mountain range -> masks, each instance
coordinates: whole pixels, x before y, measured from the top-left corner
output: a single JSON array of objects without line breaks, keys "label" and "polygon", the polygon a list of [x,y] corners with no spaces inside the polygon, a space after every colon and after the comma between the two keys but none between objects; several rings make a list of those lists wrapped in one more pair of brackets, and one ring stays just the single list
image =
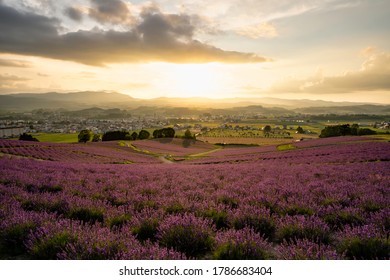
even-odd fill
[{"label": "mountain range", "polygon": [[390,105],[370,104],[355,102],[335,102],[319,100],[299,100],[272,98],[258,98],[254,99],[244,98],[217,99],[205,98],[170,98],[164,97],[152,99],[138,99],[121,93],[110,91],[85,91],[81,92],[62,93],[52,92],[39,94],[33,93],[22,93],[16,94],[0,95],[0,112],[25,112],[38,109],[55,110],[82,110],[94,107],[105,109],[111,109],[116,108],[129,110],[141,113],[144,112],[152,112],[158,108],[160,113],[164,109],[168,109],[171,113],[175,111],[179,114],[182,113],[189,114],[201,111],[205,109],[211,109],[217,113],[222,113],[228,111],[244,111],[248,113],[273,114],[287,114],[291,113],[314,114],[370,114],[385,115],[390,114]]}]

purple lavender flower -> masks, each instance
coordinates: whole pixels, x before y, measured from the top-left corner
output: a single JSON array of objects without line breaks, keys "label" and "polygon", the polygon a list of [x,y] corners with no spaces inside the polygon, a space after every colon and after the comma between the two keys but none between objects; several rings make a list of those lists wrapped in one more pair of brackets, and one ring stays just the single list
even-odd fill
[{"label": "purple lavender flower", "polygon": [[234,259],[238,260],[243,259],[272,259],[274,258],[272,245],[265,240],[261,235],[257,233],[251,228],[245,228],[238,230],[230,230],[218,232],[216,237],[216,241],[215,250],[213,254],[214,259]]},{"label": "purple lavender flower", "polygon": [[213,233],[215,230],[214,226],[210,220],[198,217],[192,214],[187,214],[169,216],[159,225],[157,237],[161,245],[185,253],[187,256],[192,257],[200,256],[205,254],[212,248],[214,240],[213,239]]}]

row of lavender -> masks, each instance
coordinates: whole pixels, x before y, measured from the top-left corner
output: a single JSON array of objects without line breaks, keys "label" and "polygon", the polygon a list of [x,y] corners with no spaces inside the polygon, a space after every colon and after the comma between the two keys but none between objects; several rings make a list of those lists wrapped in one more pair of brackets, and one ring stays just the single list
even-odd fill
[{"label": "row of lavender", "polygon": [[133,141],[131,144],[139,149],[148,151],[153,153],[162,154],[169,154],[173,156],[183,156],[202,153],[215,149],[213,145],[199,141],[191,139],[169,138],[163,138],[161,139],[155,139],[147,141],[141,140]]},{"label": "row of lavender", "polygon": [[[320,157],[312,149],[312,156],[306,154],[303,161],[294,160],[297,150],[284,151],[282,157],[248,163],[232,164],[228,163],[200,165],[177,164],[173,165],[85,165],[74,163],[36,161],[26,159],[0,158],[0,234],[2,258],[65,259],[183,259],[187,258],[218,259],[389,259],[390,206],[390,154],[389,143],[357,143],[345,145],[329,146]],[[357,153],[359,159],[366,153],[369,160],[351,160],[339,161],[349,152]],[[323,164],[336,161],[343,164]]]},{"label": "row of lavender", "polygon": [[[298,148],[308,148],[326,146],[337,145],[341,143],[346,143],[363,142],[367,141],[372,142],[376,140],[382,140],[377,138],[367,137],[346,136],[342,137],[336,137],[313,139],[308,139],[300,141],[291,142],[291,146]],[[210,158],[214,159],[218,158],[221,159],[232,156],[255,155],[271,152],[277,151],[277,146],[274,145],[262,146],[244,147],[246,146],[234,148],[234,145],[229,146],[217,151],[212,154],[210,154]]]},{"label": "row of lavender", "polygon": [[[241,162],[272,161],[287,161],[294,164],[315,162],[328,163],[360,162],[381,160],[385,161],[389,159],[388,154],[390,144],[385,142],[375,141],[343,142],[331,142],[327,145],[321,140],[312,140],[307,143],[302,144],[298,143],[294,144],[295,149],[286,151],[276,151],[274,147],[274,151],[270,150],[265,147],[247,148],[251,150],[251,153],[247,153],[247,149],[241,148],[235,149],[223,149],[199,159],[192,160],[190,164],[215,164]],[[239,154],[239,149],[242,149],[242,155]],[[320,145],[316,146],[318,141]]]},{"label": "row of lavender", "polygon": [[116,143],[107,143],[71,144],[42,143],[8,140],[0,140],[0,153],[8,155],[15,155],[20,157],[24,157],[45,160],[66,162],[91,163],[154,163],[159,162],[156,158],[136,152],[132,149],[127,147],[121,147]]}]

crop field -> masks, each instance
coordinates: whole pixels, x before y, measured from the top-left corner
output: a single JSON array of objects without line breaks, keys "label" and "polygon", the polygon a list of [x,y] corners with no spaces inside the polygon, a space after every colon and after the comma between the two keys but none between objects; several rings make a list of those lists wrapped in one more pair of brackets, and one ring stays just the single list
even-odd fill
[{"label": "crop field", "polygon": [[64,143],[76,143],[78,140],[78,134],[76,133],[71,134],[70,132],[69,134],[63,133],[40,133],[38,134],[34,134],[33,136],[39,140],[41,142],[45,142]]},{"label": "crop field", "polygon": [[[143,153],[118,142],[85,144],[34,143],[8,140],[0,140],[0,259],[255,259],[390,259],[390,143],[382,139],[363,137],[340,137],[293,142],[280,146],[220,147],[198,142],[186,148],[177,139],[169,144],[156,141],[131,141],[139,150],[147,150],[151,153]],[[186,155],[195,154],[201,155],[168,165],[157,157],[161,154]]]},{"label": "crop field", "polygon": [[272,146],[282,144],[290,143],[295,140],[303,138],[318,138],[318,136],[301,135],[297,136],[293,135],[295,136],[291,138],[281,138],[283,137],[278,138],[256,137],[210,137],[200,136],[196,138],[199,140],[204,141],[211,144],[236,144],[249,145],[253,144],[263,146]]},{"label": "crop field", "polygon": [[158,161],[153,157],[142,153],[138,153],[128,147],[119,146],[115,143],[103,142],[105,143],[72,144],[62,144],[54,143],[34,142],[0,140],[0,154],[25,158],[29,158],[41,160],[68,162],[73,162],[91,164],[102,164],[106,163],[117,164],[140,163],[152,163]]},{"label": "crop field", "polygon": [[[227,138],[264,138],[264,134],[263,131],[259,130],[238,130],[238,131],[230,129],[213,129],[209,131],[201,134],[202,137],[206,137]],[[287,134],[287,131],[281,131],[278,133],[270,134],[270,137],[266,137],[269,138],[274,138],[278,139],[282,138],[291,138],[291,134],[295,133],[295,131],[292,131]]]},{"label": "crop field", "polygon": [[183,156],[192,154],[196,154],[206,152],[215,148],[213,145],[206,143],[189,139],[164,138],[147,141],[140,140],[131,142],[131,145],[142,151],[148,152],[161,155],[165,155],[168,154],[174,156]]}]

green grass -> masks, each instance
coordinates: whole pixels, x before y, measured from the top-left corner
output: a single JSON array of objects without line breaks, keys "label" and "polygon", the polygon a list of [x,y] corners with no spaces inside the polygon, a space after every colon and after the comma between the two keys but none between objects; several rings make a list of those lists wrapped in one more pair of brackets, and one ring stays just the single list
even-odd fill
[{"label": "green grass", "polygon": [[33,136],[37,138],[40,142],[46,142],[65,143],[73,143],[78,141],[78,134],[76,133],[71,134],[59,133],[41,133],[39,134],[34,134]]},{"label": "green grass", "polygon": [[281,144],[283,145],[278,145],[277,148],[278,151],[292,150],[297,148],[292,144]]},{"label": "green grass", "polygon": [[378,134],[376,135],[372,135],[373,138],[379,139],[383,139],[385,141],[390,141],[390,134]]}]

